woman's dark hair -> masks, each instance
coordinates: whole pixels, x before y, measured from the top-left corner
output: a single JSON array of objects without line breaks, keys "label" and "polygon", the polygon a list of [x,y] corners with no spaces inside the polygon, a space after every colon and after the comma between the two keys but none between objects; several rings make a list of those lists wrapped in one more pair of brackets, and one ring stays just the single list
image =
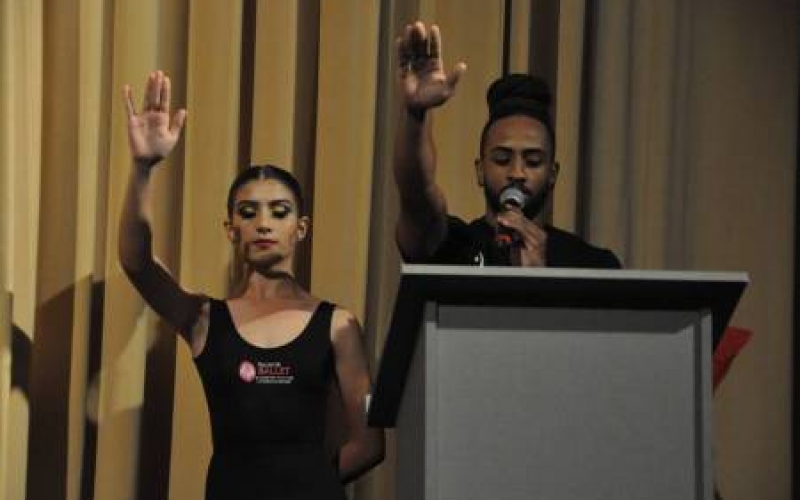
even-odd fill
[{"label": "woman's dark hair", "polygon": [[228,217],[231,218],[233,214],[236,194],[241,187],[251,181],[256,180],[275,180],[286,186],[293,194],[296,200],[299,215],[304,213],[302,191],[299,183],[295,177],[289,172],[279,167],[272,165],[255,165],[242,170],[233,181],[228,191],[227,204],[227,209]]},{"label": "woman's dark hair", "polygon": [[513,73],[504,76],[494,81],[487,90],[486,97],[489,113],[489,117],[482,131],[480,141],[480,154],[482,155],[485,141],[488,131],[495,122],[505,117],[519,115],[528,116],[541,122],[545,127],[549,135],[552,149],[551,158],[555,158],[555,134],[550,109],[552,102],[552,95],[546,82],[541,78],[526,74]]}]

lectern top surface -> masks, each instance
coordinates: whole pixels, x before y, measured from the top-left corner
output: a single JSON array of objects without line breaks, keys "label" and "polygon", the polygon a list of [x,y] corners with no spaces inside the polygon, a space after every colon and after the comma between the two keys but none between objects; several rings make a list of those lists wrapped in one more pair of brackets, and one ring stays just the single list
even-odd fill
[{"label": "lectern top surface", "polygon": [[463,276],[473,276],[527,278],[594,279],[619,281],[626,280],[685,281],[692,282],[721,281],[747,283],[749,278],[747,273],[734,271],[656,270],[632,269],[599,269],[553,268],[490,267],[438,265],[403,264],[401,268],[402,275],[436,276],[440,275]]},{"label": "lectern top surface", "polygon": [[650,311],[687,311],[692,310],[710,312],[713,319],[713,345],[720,338],[748,281],[747,273],[738,272],[622,270],[452,266],[404,265],[391,323],[384,347],[370,418],[376,425],[393,422],[416,341],[425,304],[476,306],[504,306],[528,308],[576,308],[597,310]]}]

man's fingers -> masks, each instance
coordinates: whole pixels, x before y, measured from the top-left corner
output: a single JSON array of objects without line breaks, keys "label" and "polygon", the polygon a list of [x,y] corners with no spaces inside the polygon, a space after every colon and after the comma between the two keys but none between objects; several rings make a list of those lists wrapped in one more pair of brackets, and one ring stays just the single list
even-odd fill
[{"label": "man's fingers", "polygon": [[522,225],[518,232],[528,248],[538,248],[544,245],[547,237],[546,232],[535,223],[527,223]]},{"label": "man's fingers", "polygon": [[433,24],[430,28],[429,37],[429,57],[438,59],[442,57],[442,49],[441,34],[438,26]]},{"label": "man's fingers", "polygon": [[455,65],[453,70],[447,76],[447,85],[451,90],[455,88],[462,75],[466,72],[467,67],[465,63],[460,62]]},{"label": "man's fingers", "polygon": [[522,233],[523,232],[537,235],[544,234],[544,232],[538,224],[526,218],[522,212],[517,209],[512,209],[503,212],[497,215],[497,220],[501,225],[515,230]]},{"label": "man's fingers", "polygon": [[524,215],[518,212],[507,212],[498,215],[497,220],[500,225],[512,230],[518,235],[520,247],[524,247],[527,251],[540,252],[546,247],[547,237],[547,232],[536,223],[525,218]]},{"label": "man's fingers", "polygon": [[397,63],[400,68],[404,70],[407,69],[411,59],[411,56],[407,44],[407,40],[403,37],[399,37],[395,39],[395,44],[397,55]]},{"label": "man's fingers", "polygon": [[411,27],[408,38],[409,48],[412,58],[428,57],[428,43],[427,36],[424,24],[418,20]]}]

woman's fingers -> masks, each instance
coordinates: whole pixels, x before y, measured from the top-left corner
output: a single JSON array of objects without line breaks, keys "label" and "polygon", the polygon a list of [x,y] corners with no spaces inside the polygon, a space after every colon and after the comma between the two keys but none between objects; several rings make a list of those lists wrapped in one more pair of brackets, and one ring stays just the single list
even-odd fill
[{"label": "woman's fingers", "polygon": [[159,70],[152,73],[148,76],[147,84],[146,85],[145,98],[142,109],[144,111],[162,111],[164,103],[164,81],[165,77],[163,72]]},{"label": "woman's fingers", "polygon": [[186,120],[187,112],[185,109],[179,109],[172,118],[169,129],[171,133],[176,134],[176,135],[180,133],[184,125]]},{"label": "woman's fingers", "polygon": [[163,111],[169,114],[170,110],[171,92],[171,81],[169,77],[161,73],[162,84],[160,94],[159,106],[159,110]]},{"label": "woman's fingers", "polygon": [[123,88],[123,97],[127,116],[129,119],[135,116],[135,109],[133,101],[132,90],[129,84],[125,84]]}]

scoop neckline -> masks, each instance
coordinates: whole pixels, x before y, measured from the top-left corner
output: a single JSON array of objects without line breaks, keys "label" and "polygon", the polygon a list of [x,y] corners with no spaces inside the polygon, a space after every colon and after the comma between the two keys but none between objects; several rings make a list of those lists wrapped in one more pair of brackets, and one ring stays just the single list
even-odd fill
[{"label": "scoop neckline", "polygon": [[306,336],[309,329],[322,307],[323,301],[319,301],[316,305],[304,327],[291,339],[282,344],[270,347],[266,347],[255,344],[243,336],[234,319],[227,300],[222,300],[228,320],[236,337],[245,345],[253,349],[261,351],[273,351],[282,350],[290,347],[294,344],[300,341],[300,339]]}]

